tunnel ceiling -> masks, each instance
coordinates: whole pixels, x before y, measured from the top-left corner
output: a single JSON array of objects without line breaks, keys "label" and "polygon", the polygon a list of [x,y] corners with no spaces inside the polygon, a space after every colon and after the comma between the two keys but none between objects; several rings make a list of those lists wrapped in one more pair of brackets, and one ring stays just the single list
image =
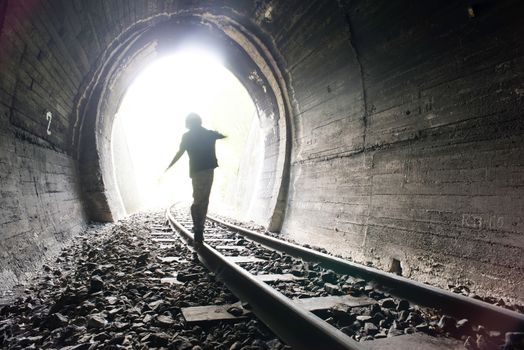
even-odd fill
[{"label": "tunnel ceiling", "polygon": [[0,282],[11,287],[41,265],[44,258],[56,255],[62,245],[84,229],[89,220],[110,220],[119,217],[108,160],[110,129],[115,110],[131,81],[146,64],[193,36],[225,53],[227,67],[236,75],[255,100],[265,135],[265,158],[255,220],[293,240],[387,270],[392,269],[414,279],[442,286],[464,284],[482,293],[519,299],[524,295],[524,164],[523,111],[524,103],[524,28],[521,24],[523,1],[371,1],[231,0],[211,1],[131,0],[127,1],[6,0],[0,2],[0,185]]}]

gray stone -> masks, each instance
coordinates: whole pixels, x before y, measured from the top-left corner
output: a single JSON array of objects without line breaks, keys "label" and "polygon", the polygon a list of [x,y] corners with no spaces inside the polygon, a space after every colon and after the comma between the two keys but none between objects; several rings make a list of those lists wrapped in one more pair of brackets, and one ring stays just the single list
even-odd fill
[{"label": "gray stone", "polygon": [[416,312],[410,312],[408,316],[405,320],[405,322],[406,322],[413,325],[418,325],[424,322],[425,321],[423,317],[419,314]]},{"label": "gray stone", "polygon": [[376,334],[379,330],[377,326],[374,324],[370,322],[366,322],[364,325],[364,332],[367,334],[372,335]]},{"label": "gray stone", "polygon": [[99,328],[103,328],[107,323],[106,319],[103,316],[99,315],[89,315],[87,318],[87,327],[90,328],[98,329]]},{"label": "gray stone", "polygon": [[456,330],[456,320],[453,318],[445,315],[440,318],[440,319],[437,326],[444,332],[451,332]]},{"label": "gray stone", "polygon": [[381,312],[376,312],[372,317],[373,323],[377,325],[382,321],[386,319],[385,315]]},{"label": "gray stone", "polygon": [[338,295],[342,294],[342,292],[339,286],[334,284],[329,283],[325,283],[324,286],[324,290],[328,293],[334,295]]},{"label": "gray stone", "polygon": [[378,301],[381,307],[390,309],[394,309],[398,306],[392,298],[386,298]]},{"label": "gray stone", "polygon": [[244,311],[243,309],[237,306],[232,306],[227,309],[227,312],[233,315],[238,317],[243,315]]},{"label": "gray stone", "polygon": [[68,322],[68,318],[60,313],[54,313],[45,319],[44,324],[43,322],[44,327],[49,328],[47,329],[53,330],[57,328],[65,326]]},{"label": "gray stone", "polygon": [[240,350],[242,347],[242,343],[239,341],[234,342],[230,347],[229,350]]},{"label": "gray stone", "polygon": [[160,306],[164,304],[164,301],[162,300],[156,300],[156,301],[148,303],[148,307],[152,310],[157,310]]},{"label": "gray stone", "polygon": [[392,326],[389,328],[388,333],[388,337],[398,336],[404,334],[403,330],[399,329],[396,322],[394,322]]},{"label": "gray stone", "polygon": [[343,305],[339,304],[329,310],[331,314],[337,323],[342,326],[346,326],[351,324],[356,320],[356,316],[350,312],[350,307]]},{"label": "gray stone", "polygon": [[410,306],[410,305],[409,301],[403,299],[401,300],[400,300],[397,306],[397,311],[401,311],[408,310]]},{"label": "gray stone", "polygon": [[321,280],[327,283],[336,284],[337,282],[337,278],[336,274],[331,271],[328,271],[321,274]]},{"label": "gray stone", "polygon": [[416,333],[416,328],[414,327],[409,326],[411,327],[406,327],[404,330],[404,334],[412,334]]},{"label": "gray stone", "polygon": [[92,293],[96,293],[102,291],[104,288],[104,282],[102,278],[100,276],[96,275],[90,278],[90,287],[89,292]]},{"label": "gray stone", "polygon": [[387,335],[386,331],[383,330],[373,336],[375,337],[373,338],[378,339],[387,338],[388,335]]},{"label": "gray stone", "polygon": [[357,316],[356,317],[356,318],[358,321],[365,322],[371,321],[373,317],[371,316],[363,315],[359,315]]},{"label": "gray stone", "polygon": [[156,322],[160,327],[167,328],[173,326],[175,323],[175,319],[174,321],[171,317],[164,315],[160,315],[156,317]]},{"label": "gray stone", "polygon": [[145,339],[142,339],[143,341],[148,342],[153,346],[156,347],[167,347],[170,341],[170,337],[167,333],[158,332],[156,333],[148,334]]}]

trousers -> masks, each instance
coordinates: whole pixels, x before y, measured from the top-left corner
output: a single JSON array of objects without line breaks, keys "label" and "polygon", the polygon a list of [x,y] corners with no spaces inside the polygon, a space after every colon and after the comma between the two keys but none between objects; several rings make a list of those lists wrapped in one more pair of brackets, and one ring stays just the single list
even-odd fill
[{"label": "trousers", "polygon": [[199,171],[193,174],[192,178],[193,194],[193,203],[191,206],[191,214],[193,222],[193,229],[195,240],[202,241],[209,200],[214,174],[214,169],[207,169],[205,170]]}]

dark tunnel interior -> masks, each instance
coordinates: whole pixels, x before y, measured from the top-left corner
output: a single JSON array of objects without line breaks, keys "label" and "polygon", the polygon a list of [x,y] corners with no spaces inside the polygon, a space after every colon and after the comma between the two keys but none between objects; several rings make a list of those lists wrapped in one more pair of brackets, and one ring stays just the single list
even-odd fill
[{"label": "dark tunnel interior", "polygon": [[[517,0],[419,1],[311,0],[236,0],[200,1],[144,0],[115,1],[93,0],[0,0],[0,292],[4,293],[27,282],[92,223],[113,223],[125,217],[139,198],[136,187],[121,184],[123,180],[134,182],[129,153],[113,150],[118,111],[131,84],[151,64],[166,57],[190,42],[220,54],[224,66],[254,104],[252,118],[258,137],[247,136],[237,175],[231,179],[238,191],[228,197],[241,209],[233,219],[249,221],[298,244],[321,248],[331,254],[439,287],[464,284],[481,295],[524,303],[524,28],[522,21],[523,2]],[[209,210],[221,215],[218,199]],[[144,116],[143,123],[152,123],[153,117]]]}]

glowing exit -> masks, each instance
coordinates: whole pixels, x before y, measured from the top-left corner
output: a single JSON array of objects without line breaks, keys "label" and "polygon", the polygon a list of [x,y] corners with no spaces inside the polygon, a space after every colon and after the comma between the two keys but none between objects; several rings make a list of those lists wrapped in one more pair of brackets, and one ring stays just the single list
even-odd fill
[{"label": "glowing exit", "polygon": [[[245,199],[246,183],[240,187],[236,180],[241,167],[248,168],[247,173],[251,174],[248,186],[252,196],[263,155],[263,148],[254,104],[246,90],[234,75],[223,66],[220,56],[199,47],[190,47],[158,60],[143,70],[126,92],[115,120],[112,146],[115,175],[124,205],[129,212],[151,208],[164,207],[176,201],[191,201],[191,182],[189,176],[188,162],[185,155],[166,175],[164,171],[178,149],[182,134],[187,131],[183,123],[188,113],[194,112],[200,115],[206,128],[219,130],[229,137],[217,147],[218,164],[212,195],[212,202],[219,200],[222,206],[232,210],[249,207],[249,200]],[[241,192],[244,198],[240,203],[237,195]]]}]

